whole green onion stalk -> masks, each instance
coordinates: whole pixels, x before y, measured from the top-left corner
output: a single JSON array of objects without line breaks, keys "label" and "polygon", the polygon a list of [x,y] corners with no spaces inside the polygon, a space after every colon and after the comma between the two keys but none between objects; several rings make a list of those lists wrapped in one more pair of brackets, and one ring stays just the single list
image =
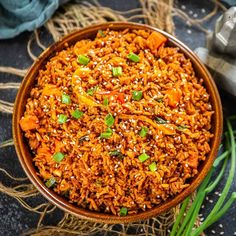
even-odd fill
[{"label": "whole green onion stalk", "polygon": [[[225,202],[229,191],[232,184],[235,173],[236,161],[236,148],[235,137],[236,131],[234,131],[230,122],[232,119],[236,119],[236,116],[227,119],[226,122],[227,126],[226,139],[226,149],[215,161],[212,168],[202,183],[198,190],[195,198],[190,207],[184,216],[185,211],[189,203],[190,197],[186,198],[183,202],[181,206],[180,211],[176,219],[171,231],[170,236],[197,236],[201,234],[204,230],[214,223],[227,212],[227,211],[236,200],[236,192],[233,192],[228,200]],[[224,188],[218,200],[213,208],[210,213],[198,228],[193,230],[195,222],[200,210],[202,204],[207,194],[213,191],[222,178],[225,172],[227,165],[229,161],[231,162],[229,174]],[[216,168],[223,161],[220,171],[215,179],[211,181],[212,174],[215,172]],[[220,148],[223,146],[221,144]]]}]

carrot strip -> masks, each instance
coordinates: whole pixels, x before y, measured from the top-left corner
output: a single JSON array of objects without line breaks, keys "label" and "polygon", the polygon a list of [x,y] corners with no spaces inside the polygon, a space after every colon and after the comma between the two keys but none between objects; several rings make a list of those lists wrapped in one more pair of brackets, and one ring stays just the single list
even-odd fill
[{"label": "carrot strip", "polygon": [[155,51],[163,44],[167,41],[167,38],[160,33],[158,32],[152,32],[150,36],[147,39],[147,44],[150,49],[152,50],[150,51]]},{"label": "carrot strip", "polygon": [[22,117],[19,123],[20,123],[21,129],[24,131],[31,130],[39,127],[39,122],[38,118],[34,115],[27,115],[23,117]]}]

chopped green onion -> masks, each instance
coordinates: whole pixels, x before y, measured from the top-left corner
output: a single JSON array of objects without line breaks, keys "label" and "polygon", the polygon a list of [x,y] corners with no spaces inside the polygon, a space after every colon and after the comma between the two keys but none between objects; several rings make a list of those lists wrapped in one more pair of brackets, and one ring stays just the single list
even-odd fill
[{"label": "chopped green onion", "polygon": [[167,121],[159,117],[155,117],[155,121],[159,124],[167,124]]},{"label": "chopped green onion", "polygon": [[114,150],[110,152],[109,153],[110,156],[115,156],[121,159],[124,157],[122,153],[121,152],[117,150]]},{"label": "chopped green onion", "polygon": [[83,112],[78,110],[77,108],[76,110],[74,110],[71,114],[74,118],[78,119],[82,117],[84,113]]},{"label": "chopped green onion", "polygon": [[95,87],[88,89],[87,92],[88,95],[93,96],[95,92],[96,91],[98,86],[95,86]]},{"label": "chopped green onion", "polygon": [[87,65],[89,63],[90,59],[87,57],[83,55],[79,55],[77,59],[78,63],[83,65]]},{"label": "chopped green onion", "polygon": [[62,194],[64,197],[69,198],[70,192],[70,190],[65,190],[67,191],[62,192]]},{"label": "chopped green onion", "polygon": [[62,97],[62,101],[61,99],[62,103],[66,104],[70,104],[71,102],[70,96],[66,94],[63,94]]},{"label": "chopped green onion", "polygon": [[157,98],[156,101],[162,103],[163,101],[163,97],[159,97],[161,98]]},{"label": "chopped green onion", "polygon": [[100,134],[100,138],[110,138],[112,136],[113,132],[111,128],[106,128],[108,129],[104,132]]},{"label": "chopped green onion", "polygon": [[132,91],[132,99],[138,101],[141,99],[142,99],[142,91]]},{"label": "chopped green onion", "polygon": [[139,136],[141,137],[145,137],[148,133],[148,128],[143,126],[141,129],[140,133],[139,131]]},{"label": "chopped green onion", "polygon": [[109,101],[107,97],[105,97],[103,101],[103,105],[108,106],[109,102]]},{"label": "chopped green onion", "polygon": [[119,215],[122,216],[126,216],[128,212],[128,209],[126,207],[122,207],[120,210]]},{"label": "chopped green onion", "polygon": [[157,170],[157,166],[155,162],[152,162],[149,166],[149,168],[151,172],[155,172]]},{"label": "chopped green onion", "polygon": [[134,62],[139,62],[140,60],[139,56],[131,52],[131,53],[128,54],[128,59]]},{"label": "chopped green onion", "polygon": [[143,153],[137,158],[142,162],[143,162],[150,158],[150,156],[145,153]]},{"label": "chopped green onion", "polygon": [[45,182],[46,187],[51,188],[56,182],[55,178],[53,177],[49,179]]},{"label": "chopped green onion", "polygon": [[65,155],[63,153],[59,152],[58,152],[54,154],[53,157],[54,160],[59,163],[60,162],[64,159]]},{"label": "chopped green onion", "polygon": [[97,187],[101,187],[102,185],[102,181],[100,180],[96,180],[95,183]]},{"label": "chopped green onion", "polygon": [[112,68],[112,70],[113,76],[118,77],[116,76],[121,76],[122,74],[122,67],[116,67]]},{"label": "chopped green onion", "polygon": [[98,34],[102,37],[105,37],[106,36],[102,30],[98,30]]},{"label": "chopped green onion", "polygon": [[183,125],[179,125],[178,127],[177,125],[177,129],[180,131],[184,131],[183,130],[188,128],[188,126]]},{"label": "chopped green onion", "polygon": [[111,127],[114,123],[115,120],[111,113],[109,113],[105,118],[105,124],[109,127]]},{"label": "chopped green onion", "polygon": [[60,114],[58,119],[58,123],[61,124],[65,123],[67,120],[67,116],[63,114]]}]

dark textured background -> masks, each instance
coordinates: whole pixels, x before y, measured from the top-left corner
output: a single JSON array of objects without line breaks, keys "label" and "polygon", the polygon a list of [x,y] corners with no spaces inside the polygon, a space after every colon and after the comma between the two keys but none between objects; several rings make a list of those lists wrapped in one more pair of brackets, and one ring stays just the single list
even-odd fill
[{"label": "dark textured background", "polygon": [[[27,229],[35,227],[39,216],[26,210],[15,200],[0,192],[0,235],[8,236],[9,235],[18,235]],[[27,53],[26,45],[31,33],[24,33],[13,39],[0,41],[0,66],[11,66],[19,68],[26,68],[30,66],[32,62]],[[185,43],[192,49],[205,45],[205,34],[195,28],[189,27],[180,20],[175,19],[176,27],[176,36]],[[234,204],[230,210],[215,224],[206,231],[206,235],[236,235],[236,204]],[[0,149],[0,166],[16,176],[25,176],[23,171],[19,163],[13,146]],[[206,1],[199,1],[195,0],[189,1],[185,0],[177,3],[179,7],[192,17],[201,17],[213,9],[213,3]],[[12,137],[11,124],[12,115],[0,113],[0,143]],[[138,1],[116,0],[111,1],[107,0],[99,0],[104,5],[119,10],[126,10],[139,7]],[[227,171],[224,177],[214,192],[208,196],[208,200],[204,203],[205,207],[202,210],[203,218],[212,207],[214,202],[218,197],[218,193],[222,192],[227,176]],[[235,100],[225,94],[220,89],[225,117],[229,114],[236,114]],[[2,99],[13,102],[16,95],[17,90],[0,90],[0,99]],[[12,75],[0,73],[0,82],[18,82],[22,79]],[[56,216],[49,215],[43,223],[55,225],[62,215],[62,211],[58,210]],[[0,181],[6,184],[13,186],[17,183],[10,181],[0,172]],[[52,42],[50,37],[43,29],[41,36],[47,43]],[[40,202],[44,201],[43,197],[39,197],[28,202],[33,206]],[[205,23],[207,28],[213,29],[214,24],[217,17]],[[234,179],[234,184],[232,189],[236,190],[236,184]]]}]

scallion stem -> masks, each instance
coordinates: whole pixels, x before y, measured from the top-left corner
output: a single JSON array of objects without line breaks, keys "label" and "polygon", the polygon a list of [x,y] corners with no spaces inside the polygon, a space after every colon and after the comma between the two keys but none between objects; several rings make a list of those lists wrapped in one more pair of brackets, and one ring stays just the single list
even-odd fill
[{"label": "scallion stem", "polygon": [[183,202],[181,206],[180,211],[176,219],[171,231],[170,236],[174,236],[176,232],[178,226],[184,214],[186,208],[189,202],[190,198],[190,196],[188,196]]},{"label": "scallion stem", "polygon": [[[201,196],[201,191],[202,193],[209,182],[212,175],[213,169],[211,169],[211,170],[206,177],[202,183],[197,193],[196,197],[193,202],[185,217],[179,230],[178,231],[177,236],[184,235],[182,234],[187,224],[191,218],[195,209],[195,208],[198,203]],[[202,200],[201,205],[203,201],[204,200]]]},{"label": "scallion stem", "polygon": [[231,195],[231,196],[220,211],[216,212],[218,213],[214,215],[208,223],[203,230],[204,230],[208,227],[214,223],[226,213],[231,206],[236,200],[236,192],[233,192]]},{"label": "scallion stem", "polygon": [[221,207],[224,202],[225,198],[226,198],[232,183],[234,176],[235,172],[236,160],[235,161],[236,157],[235,148],[236,148],[234,136],[231,123],[230,122],[228,118],[226,121],[226,122],[228,129],[231,146],[231,164],[229,174],[224,188],[219,198],[214,207],[206,219],[199,228],[198,228],[190,235],[196,236],[200,234],[204,229],[210,225],[211,220],[217,213]]},{"label": "scallion stem", "polygon": [[188,224],[185,231],[185,235],[190,235],[191,232],[197,217],[201,207],[202,203],[204,200],[206,193],[205,195],[205,191],[202,192],[201,191],[197,202],[196,201],[196,205],[192,215]]}]

